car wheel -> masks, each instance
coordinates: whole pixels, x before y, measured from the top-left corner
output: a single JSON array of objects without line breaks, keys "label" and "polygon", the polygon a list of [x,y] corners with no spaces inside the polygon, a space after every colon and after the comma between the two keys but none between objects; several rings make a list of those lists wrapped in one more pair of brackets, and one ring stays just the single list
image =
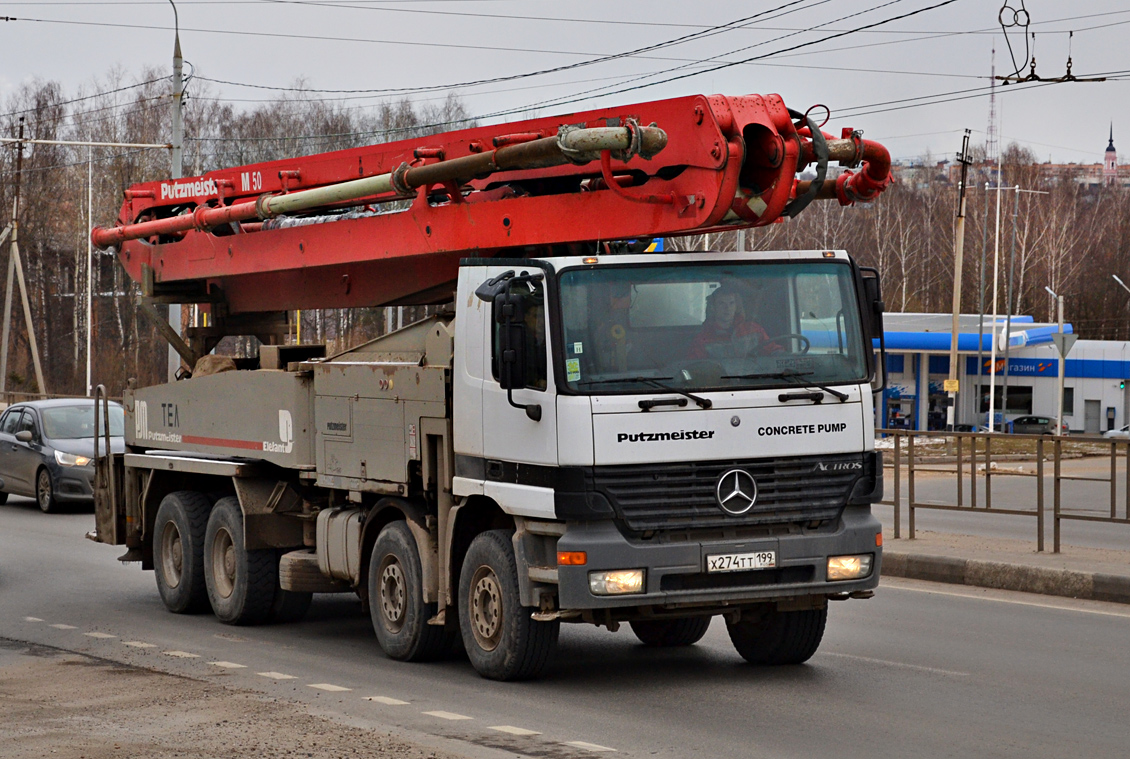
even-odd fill
[{"label": "car wheel", "polygon": [[59,509],[59,505],[54,496],[53,485],[50,473],[46,468],[41,468],[37,474],[36,497],[39,507],[43,513],[56,513]]}]

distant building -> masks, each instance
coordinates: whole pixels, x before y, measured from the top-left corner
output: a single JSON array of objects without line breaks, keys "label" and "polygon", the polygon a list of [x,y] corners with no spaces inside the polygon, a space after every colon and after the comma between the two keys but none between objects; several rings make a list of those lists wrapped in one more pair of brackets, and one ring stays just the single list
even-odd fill
[{"label": "distant building", "polygon": [[1118,182],[1117,153],[1113,141],[1113,126],[1111,123],[1110,138],[1105,153],[1102,174],[1102,181],[1105,186],[1115,186]]}]

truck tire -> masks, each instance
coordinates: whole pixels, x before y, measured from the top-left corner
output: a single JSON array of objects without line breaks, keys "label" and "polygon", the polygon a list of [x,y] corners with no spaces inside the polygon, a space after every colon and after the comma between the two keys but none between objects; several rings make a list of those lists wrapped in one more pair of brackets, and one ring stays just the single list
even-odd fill
[{"label": "truck tire", "polygon": [[373,628],[382,650],[392,659],[403,661],[431,661],[442,657],[448,646],[448,636],[444,627],[427,624],[436,612],[436,605],[423,602],[422,573],[416,541],[406,523],[399,521],[386,525],[380,532],[374,545],[370,561],[367,581],[370,612]]},{"label": "truck tire", "polygon": [[250,625],[264,623],[270,619],[278,583],[278,555],[274,549],[249,550],[245,548],[242,512],[237,498],[229,496],[217,501],[209,518],[205,535],[204,552],[205,577],[209,600],[216,617],[224,623],[236,625]]},{"label": "truck tire", "polygon": [[191,491],[176,491],[165,496],[159,505],[153,532],[153,548],[155,575],[160,596],[168,609],[175,613],[197,613],[208,610],[208,593],[206,585],[203,550],[208,519],[212,504],[205,495]]},{"label": "truck tire", "polygon": [[824,632],[827,616],[827,608],[790,611],[779,611],[771,607],[758,614],[750,613],[735,624],[728,624],[727,628],[732,642],[739,654],[750,663],[761,665],[795,665],[807,661],[818,649]]},{"label": "truck tire", "polygon": [[476,670],[485,678],[505,681],[535,678],[545,671],[552,661],[558,638],[560,621],[538,622],[530,618],[533,609],[521,606],[517,576],[517,566],[510,532],[506,530],[492,530],[479,534],[471,543],[462,565],[459,583],[459,617],[462,639],[469,659]]},{"label": "truck tire", "polygon": [[636,620],[629,623],[633,632],[644,645],[651,647],[683,647],[695,644],[706,634],[712,617],[688,617],[690,618],[650,620]]}]

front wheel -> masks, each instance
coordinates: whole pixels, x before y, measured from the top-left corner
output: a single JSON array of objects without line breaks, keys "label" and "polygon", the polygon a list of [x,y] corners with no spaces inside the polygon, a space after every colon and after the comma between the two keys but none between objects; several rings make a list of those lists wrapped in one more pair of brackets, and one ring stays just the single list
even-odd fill
[{"label": "front wheel", "polygon": [[821,642],[827,618],[827,608],[792,611],[779,611],[771,606],[762,610],[745,612],[737,623],[727,625],[728,633],[737,652],[750,663],[761,665],[792,665],[804,663],[815,653]]},{"label": "front wheel", "polygon": [[249,550],[245,548],[243,515],[237,498],[228,496],[217,501],[208,520],[205,536],[204,553],[205,575],[208,597],[216,617],[224,623],[238,625],[260,624],[269,620],[273,609],[278,578],[278,557],[273,549]]},{"label": "front wheel", "polygon": [[560,621],[538,622],[530,618],[533,609],[521,606],[517,575],[517,566],[510,532],[506,530],[491,530],[478,535],[472,542],[463,562],[459,582],[459,616],[462,638],[468,657],[479,674],[486,678],[505,681],[535,678],[544,672],[551,663],[557,644]]},{"label": "front wheel", "polygon": [[37,477],[36,497],[38,505],[43,513],[56,513],[59,509],[59,505],[54,495],[52,479],[50,473],[47,469],[44,468],[39,470]]},{"label": "front wheel", "polygon": [[629,623],[633,632],[644,645],[651,647],[683,647],[695,644],[707,633],[712,617],[689,617],[691,618],[650,620],[636,620]]}]

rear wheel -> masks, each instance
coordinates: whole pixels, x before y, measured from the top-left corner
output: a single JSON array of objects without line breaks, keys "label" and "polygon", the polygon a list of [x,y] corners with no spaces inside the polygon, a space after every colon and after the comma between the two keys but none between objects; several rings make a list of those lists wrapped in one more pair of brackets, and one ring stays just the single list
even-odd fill
[{"label": "rear wheel", "polygon": [[162,599],[168,609],[175,613],[194,613],[208,609],[208,598],[204,567],[203,548],[211,503],[205,495],[190,491],[177,491],[164,496],[158,510],[154,527],[154,560],[156,581]]},{"label": "rear wheel", "polygon": [[706,634],[712,617],[691,617],[689,618],[653,620],[638,620],[629,622],[633,632],[643,644],[653,647],[680,647],[694,645]]},{"label": "rear wheel", "polygon": [[50,473],[46,468],[41,468],[37,474],[36,497],[39,507],[43,513],[55,513],[59,511],[59,505],[54,496],[53,485]]},{"label": "rear wheel", "polygon": [[236,497],[225,497],[216,502],[208,521],[205,538],[204,553],[205,575],[209,601],[218,619],[228,624],[243,625],[260,624],[269,620],[274,605],[278,580],[278,555],[273,549],[249,550],[245,548],[242,512]]},{"label": "rear wheel", "polygon": [[521,606],[517,576],[517,567],[510,533],[505,530],[491,530],[478,535],[472,542],[463,562],[459,583],[459,616],[462,638],[468,656],[476,670],[484,677],[497,680],[518,680],[536,678],[551,664],[558,638],[560,621],[536,622],[530,617],[533,609]]},{"label": "rear wheel", "polygon": [[436,614],[436,605],[423,602],[422,572],[416,541],[407,524],[401,521],[387,524],[377,537],[369,564],[368,581],[369,606],[374,631],[383,651],[391,658],[403,661],[425,661],[437,659],[444,655],[450,647],[449,637],[444,626],[429,625],[428,621]]},{"label": "rear wheel", "polygon": [[827,608],[792,611],[779,611],[770,606],[761,611],[747,611],[736,624],[728,624],[727,628],[732,642],[739,654],[750,663],[762,665],[787,665],[804,663],[815,653],[821,642],[827,618]]}]

